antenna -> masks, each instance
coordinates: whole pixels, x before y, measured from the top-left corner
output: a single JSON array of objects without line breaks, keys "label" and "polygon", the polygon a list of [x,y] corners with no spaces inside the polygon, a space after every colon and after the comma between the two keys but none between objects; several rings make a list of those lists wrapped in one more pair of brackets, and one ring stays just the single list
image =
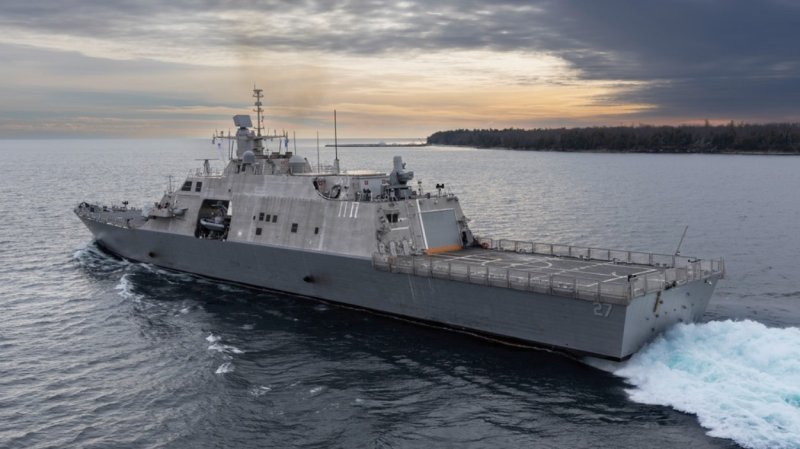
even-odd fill
[{"label": "antenna", "polygon": [[297,154],[296,141],[296,133],[297,132],[293,131],[293,151],[296,155]]},{"label": "antenna", "polygon": [[676,257],[678,255],[680,255],[680,248],[685,237],[688,229],[688,225],[686,225],[684,230],[675,253]]},{"label": "antenna", "polygon": [[263,96],[263,89],[258,89],[254,84],[253,93],[253,97],[257,99],[254,104],[256,109],[252,110],[257,113],[257,125],[256,123],[257,136],[261,136],[262,122],[262,115],[263,111],[261,99]]},{"label": "antenna", "polygon": [[320,161],[319,142],[319,133],[317,130],[316,134],[317,142],[317,171],[319,174],[320,170]]},{"label": "antenna", "polygon": [[338,140],[337,123],[337,119],[336,110],[334,110],[334,122],[335,140],[334,144],[335,150],[335,155],[334,166],[336,174],[340,173],[339,169],[338,150]]},{"label": "antenna", "polygon": [[229,128],[227,137],[228,143],[228,154],[229,152],[228,158],[229,160],[233,159],[233,141],[231,138],[231,131]]}]

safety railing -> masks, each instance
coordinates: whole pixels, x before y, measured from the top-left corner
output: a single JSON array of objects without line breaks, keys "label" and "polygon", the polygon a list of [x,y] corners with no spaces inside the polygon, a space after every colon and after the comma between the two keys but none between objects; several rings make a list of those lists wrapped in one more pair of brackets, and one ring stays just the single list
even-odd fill
[{"label": "safety railing", "polygon": [[[89,205],[85,207],[77,207],[75,210],[78,215],[89,219],[96,222],[123,228],[131,227],[129,222],[142,219],[141,215],[143,210],[141,208],[110,206],[103,206]],[[127,212],[130,214],[120,215],[120,212]]]},{"label": "safety railing", "polygon": [[87,214],[82,214],[82,216],[96,222],[110,225],[120,227],[128,227],[128,223],[125,218],[117,216],[111,216],[107,214],[93,213],[85,213]]},{"label": "safety railing", "polygon": [[724,275],[724,261],[720,259],[714,259],[702,260],[694,257],[601,248],[576,246],[560,244],[542,243],[504,239],[496,239],[476,237],[477,241],[483,248],[521,253],[560,257],[571,257],[586,260],[593,260],[667,268],[688,268],[697,262],[701,262],[704,270],[711,271]]},{"label": "safety railing", "polygon": [[202,168],[191,169],[187,172],[189,177],[222,177],[223,173],[223,169],[213,168],[209,171],[206,171],[206,169],[201,167]]},{"label": "safety railing", "polygon": [[509,242],[515,243],[514,251],[532,253],[540,245],[549,251],[534,253],[588,259],[590,254],[603,253],[607,258],[616,254],[624,257],[623,261],[613,257],[609,259],[594,259],[613,261],[620,263],[634,263],[627,260],[659,260],[659,264],[672,262],[679,266],[666,267],[652,263],[640,263],[652,266],[657,270],[627,278],[601,279],[577,276],[563,273],[555,274],[548,272],[471,264],[466,262],[426,256],[390,256],[377,253],[373,255],[374,268],[384,271],[444,279],[482,285],[500,287],[607,303],[627,304],[634,298],[674,287],[690,282],[724,274],[724,264],[722,260],[699,260],[677,256],[670,256],[662,263],[660,255],[614,250],[602,250],[561,245],[537,244],[530,243],[526,246],[507,240],[501,240],[493,250],[510,250]]}]

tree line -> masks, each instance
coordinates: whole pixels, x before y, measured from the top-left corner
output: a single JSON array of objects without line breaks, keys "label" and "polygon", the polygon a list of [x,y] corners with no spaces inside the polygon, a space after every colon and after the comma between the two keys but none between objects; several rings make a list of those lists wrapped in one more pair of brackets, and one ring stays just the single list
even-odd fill
[{"label": "tree line", "polygon": [[428,144],[472,146],[482,148],[503,148],[521,150],[584,151],[675,153],[724,153],[739,152],[800,154],[800,123],[747,124],[743,123],[712,126],[707,121],[705,125],[657,126],[643,125],[631,126],[539,129],[462,129],[436,132],[427,138]]}]

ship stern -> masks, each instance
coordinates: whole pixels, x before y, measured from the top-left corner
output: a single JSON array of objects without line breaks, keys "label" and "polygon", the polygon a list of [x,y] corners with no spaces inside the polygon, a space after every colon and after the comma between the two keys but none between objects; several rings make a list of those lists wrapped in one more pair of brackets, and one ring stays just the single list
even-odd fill
[{"label": "ship stern", "polygon": [[676,324],[685,323],[691,323],[701,321],[718,281],[721,276],[714,275],[707,278],[691,281],[682,285],[652,293],[633,299],[627,308],[620,358],[625,360],[655,338]]}]

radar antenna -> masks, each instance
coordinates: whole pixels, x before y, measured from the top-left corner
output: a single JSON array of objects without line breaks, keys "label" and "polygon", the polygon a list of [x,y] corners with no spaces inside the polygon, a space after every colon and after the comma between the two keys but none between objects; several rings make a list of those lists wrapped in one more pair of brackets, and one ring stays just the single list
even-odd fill
[{"label": "radar antenna", "polygon": [[253,97],[257,99],[254,104],[255,108],[253,111],[257,113],[257,121],[256,126],[257,136],[261,136],[261,132],[263,120],[262,115],[263,111],[261,99],[263,98],[263,89],[258,89],[254,84]]}]

